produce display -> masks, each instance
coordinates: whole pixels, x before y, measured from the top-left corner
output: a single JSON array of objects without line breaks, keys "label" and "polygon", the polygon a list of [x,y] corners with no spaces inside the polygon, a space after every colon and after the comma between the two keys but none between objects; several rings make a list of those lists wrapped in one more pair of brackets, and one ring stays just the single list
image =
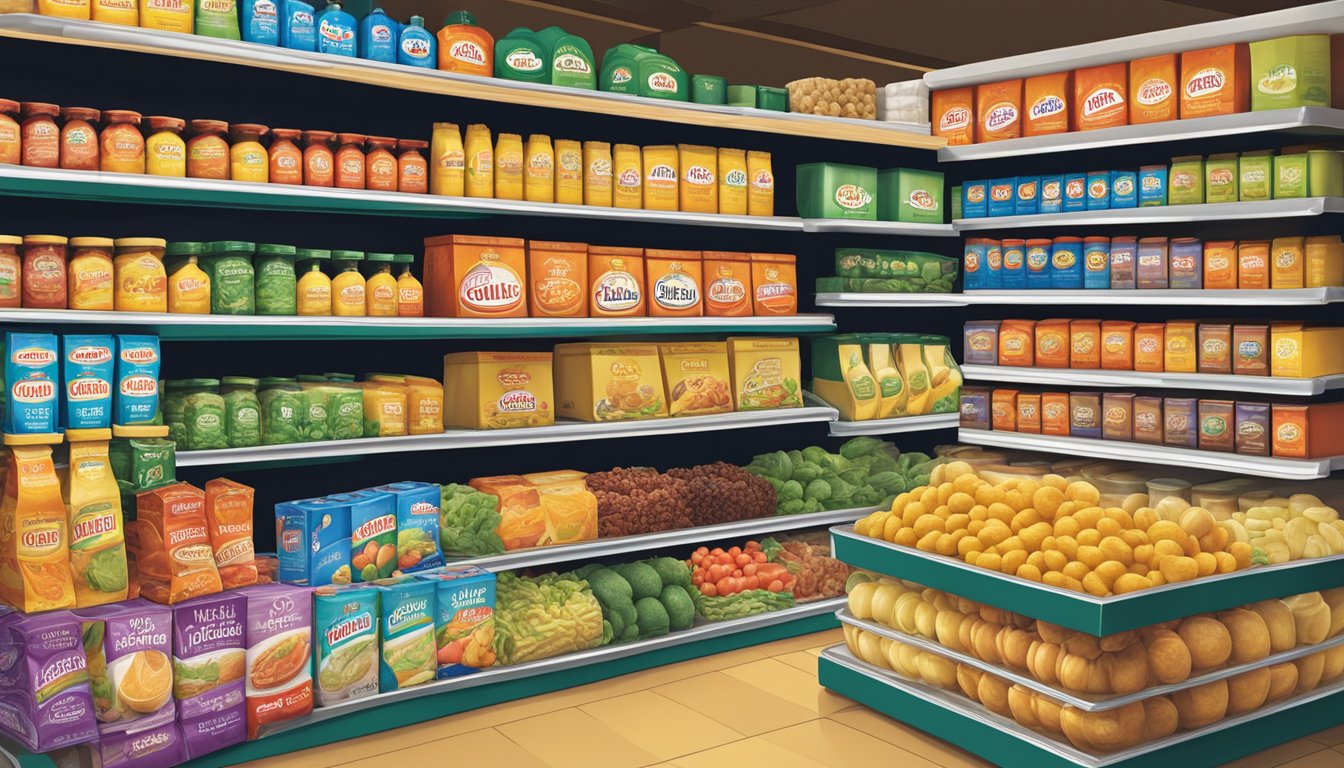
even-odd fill
[{"label": "produce display", "polygon": [[535,577],[524,576],[509,572],[498,575],[494,646],[499,666],[508,666],[594,648],[602,645],[612,627],[605,623],[602,606],[585,581],[570,573],[553,573]]},{"label": "produce display", "polygon": [[944,207],[944,176],[942,172],[903,168],[878,169],[870,167],[821,162],[797,165],[796,199],[799,215],[806,218],[827,218],[852,220],[942,224],[947,219]]},{"label": "produce display", "polygon": [[663,473],[650,468],[618,468],[605,472],[592,473],[585,478],[586,487],[597,496],[599,534],[602,538],[634,535],[773,516],[776,512],[776,494],[770,483],[747,470],[721,462],[686,468],[675,468]]},{"label": "produce display", "polygon": [[858,334],[812,337],[813,393],[839,410],[842,420],[855,421],[956,412],[963,378],[950,349],[948,337],[911,334]]},{"label": "produce display", "polygon": [[776,514],[789,515],[884,504],[906,490],[927,483],[929,474],[939,462],[920,452],[900,452],[894,444],[871,437],[855,437],[843,444],[838,453],[830,453],[818,446],[810,446],[800,450],[772,452],[755,456],[745,471],[762,478],[774,489],[776,496]]},{"label": "produce display", "polygon": [[[726,613],[734,603],[757,599],[767,600],[774,594],[789,593],[800,602],[839,595],[852,569],[830,556],[829,538],[824,532],[787,537],[782,541],[771,538],[748,542],[741,548],[735,546],[728,549],[699,547],[692,555],[690,585],[699,592],[697,599],[705,616]],[[738,601],[720,599],[742,597]]]},{"label": "produce display", "polygon": [[593,564],[581,567],[574,575],[587,581],[603,610],[603,643],[620,643],[651,638],[690,628],[696,617],[696,608],[692,598],[691,575],[684,562],[671,557],[666,557],[609,567]]},{"label": "produce display", "polygon": [[820,115],[874,120],[878,118],[877,89],[874,81],[863,78],[847,78],[840,80],[823,77],[812,77],[788,83],[789,111]]},{"label": "produce display", "polygon": [[951,293],[957,276],[958,266],[955,259],[932,253],[853,248],[840,248],[835,251],[836,276],[816,278],[816,292],[915,293]]}]

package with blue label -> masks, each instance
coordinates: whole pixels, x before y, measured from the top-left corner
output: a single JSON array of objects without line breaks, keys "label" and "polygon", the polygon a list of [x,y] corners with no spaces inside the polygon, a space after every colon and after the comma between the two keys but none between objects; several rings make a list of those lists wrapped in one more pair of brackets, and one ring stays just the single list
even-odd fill
[{"label": "package with blue label", "polygon": [[1082,258],[1082,239],[1077,237],[1056,237],[1053,242],[1051,254],[1050,287],[1054,289],[1077,289],[1083,287]]},{"label": "package with blue label", "polygon": [[1110,208],[1116,209],[1134,208],[1138,206],[1137,183],[1137,174],[1133,171],[1111,171],[1110,178],[1111,195]]},{"label": "package with blue label", "polygon": [[372,586],[332,586],[319,587],[314,593],[314,676],[317,682],[314,692],[317,704],[326,706],[378,694],[380,687],[379,662],[380,591]]},{"label": "package with blue label", "polygon": [[326,500],[348,505],[350,520],[352,582],[369,582],[379,578],[389,578],[397,568],[397,528],[396,499],[392,494],[378,491],[365,490],[352,493],[329,495]]},{"label": "package with blue label", "polygon": [[474,566],[449,566],[426,574],[420,574],[418,578],[434,583],[436,590],[435,632],[438,661],[438,678],[443,679],[469,674],[492,666],[496,659],[493,643],[495,631],[494,614],[496,599],[496,580],[494,574]]},{"label": "package with blue label", "polygon": [[1053,244],[1050,238],[1034,238],[1026,241],[1025,246],[1026,277],[1025,282],[1027,289],[1051,289],[1051,255]]},{"label": "package with blue label", "polygon": [[965,241],[963,261],[963,289],[968,290],[980,290],[999,286],[990,284],[997,281],[997,275],[991,276],[988,264],[988,256],[990,245],[993,241],[981,238],[969,238]]},{"label": "package with blue label", "polygon": [[411,575],[377,580],[373,585],[379,590],[380,614],[380,645],[379,668],[380,690],[385,693],[424,684],[437,678],[438,656],[435,638],[436,586],[433,582],[422,580]]},{"label": "package with blue label", "polygon": [[412,573],[442,566],[444,561],[440,549],[439,522],[441,499],[441,489],[437,484],[420,482],[399,482],[377,487],[373,490],[391,494],[395,498],[396,510],[396,531],[397,569],[405,573]]},{"label": "package with blue label", "polygon": [[158,337],[141,335],[116,335],[117,355],[115,370],[117,388],[114,393],[114,408],[113,423],[119,425],[146,425],[154,422],[159,407],[160,349]]},{"label": "package with blue label", "polygon": [[966,181],[961,188],[962,192],[961,215],[965,218],[982,218],[988,216],[988,191],[990,184],[989,180]]},{"label": "package with blue label", "polygon": [[52,334],[38,334],[5,332],[5,361],[4,370],[6,389],[3,430],[7,434],[51,434],[57,432],[57,413],[60,360],[57,337]]},{"label": "package with blue label", "polygon": [[1087,174],[1079,173],[1069,173],[1064,178],[1064,192],[1062,208],[1065,212],[1087,210]]},{"label": "package with blue label", "polygon": [[1001,244],[1002,262],[999,279],[999,287],[1003,289],[1026,289],[1025,246],[1026,241],[1022,239],[1004,239]]},{"label": "package with blue label", "polygon": [[1014,208],[1015,215],[1033,215],[1040,212],[1040,194],[1041,176],[1020,176],[1016,178]]},{"label": "package with blue label", "polygon": [[280,503],[275,506],[279,539],[277,544],[280,580],[290,584],[314,586],[351,583],[351,529],[350,504],[322,498],[316,498]]},{"label": "package with blue label", "polygon": [[112,383],[115,372],[115,342],[111,335],[68,335],[63,337],[63,369],[65,407],[63,411],[64,426],[71,430],[94,429],[109,429],[112,424]]},{"label": "package with blue label", "polygon": [[1110,190],[1110,171],[1091,171],[1087,173],[1086,180],[1087,189],[1086,196],[1086,210],[1105,210],[1110,208],[1111,197]]},{"label": "package with blue label", "polygon": [[1084,239],[1083,250],[1083,288],[1088,289],[1110,289],[1110,238],[1102,236],[1090,236]]},{"label": "package with blue label", "polygon": [[1138,207],[1166,206],[1168,201],[1167,189],[1168,169],[1166,165],[1152,165],[1140,167],[1138,178]]},{"label": "package with blue label", "polygon": [[1060,175],[1041,177],[1039,213],[1060,213],[1063,209],[1063,197],[1064,177]]},{"label": "package with blue label", "polygon": [[1015,214],[1015,199],[1016,177],[993,179],[990,184],[988,199],[988,213],[989,217],[1010,216]]}]

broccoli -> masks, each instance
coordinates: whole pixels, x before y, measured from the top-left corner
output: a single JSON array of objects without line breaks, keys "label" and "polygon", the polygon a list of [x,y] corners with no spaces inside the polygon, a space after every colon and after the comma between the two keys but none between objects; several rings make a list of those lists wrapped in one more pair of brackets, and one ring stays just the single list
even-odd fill
[{"label": "broccoli", "polygon": [[659,601],[665,609],[668,617],[670,629],[676,631],[690,628],[694,621],[695,615],[695,608],[693,600],[685,589],[681,585],[670,584],[664,587],[659,597]]},{"label": "broccoli", "polygon": [[588,574],[587,579],[591,590],[604,607],[615,607],[633,600],[633,591],[630,583],[617,572],[605,567],[599,567]]},{"label": "broccoli", "polygon": [[804,487],[798,480],[789,480],[780,487],[777,492],[777,502],[783,502],[802,499],[804,495]]},{"label": "broccoli", "polygon": [[619,614],[614,613],[604,614],[604,637],[608,626],[610,629],[610,634],[611,638],[608,642],[619,639],[623,635],[625,628],[624,622],[620,619]]},{"label": "broccoli", "polygon": [[637,602],[643,598],[655,597],[662,591],[663,583],[658,572],[651,566],[642,562],[636,562],[623,567],[623,575],[632,589],[632,597]]},{"label": "broccoli", "polygon": [[642,639],[664,635],[670,631],[670,620],[668,612],[657,598],[652,596],[641,598],[635,602],[635,608],[638,617],[637,622],[640,638]]}]

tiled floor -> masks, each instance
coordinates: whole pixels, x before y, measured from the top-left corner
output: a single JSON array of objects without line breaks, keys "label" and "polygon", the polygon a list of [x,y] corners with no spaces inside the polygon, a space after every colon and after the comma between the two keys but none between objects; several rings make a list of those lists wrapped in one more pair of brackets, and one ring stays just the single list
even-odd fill
[{"label": "tiled floor", "polygon": [[[246,764],[241,768],[356,768],[359,761],[376,756],[380,765],[409,766],[466,760],[476,768],[620,768],[673,765],[679,768],[736,768],[768,764],[773,768],[850,768],[854,766],[889,765],[905,768],[978,768],[989,763],[817,686],[816,658],[822,649],[841,640],[839,629],[683,662],[551,694],[509,703],[265,761]],[[1236,768],[1344,768],[1344,724],[1231,763]]]}]

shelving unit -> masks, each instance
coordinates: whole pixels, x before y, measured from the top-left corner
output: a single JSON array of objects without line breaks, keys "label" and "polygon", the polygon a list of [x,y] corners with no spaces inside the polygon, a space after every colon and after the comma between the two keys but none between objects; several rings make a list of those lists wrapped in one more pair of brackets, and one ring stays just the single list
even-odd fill
[{"label": "shelving unit", "polygon": [[823,219],[803,218],[802,231],[812,232],[868,234],[876,236],[885,235],[921,236],[934,237],[954,237],[959,233],[952,224],[926,224],[885,221],[855,221],[839,219]]},{"label": "shelving unit", "polygon": [[1344,387],[1344,374],[1302,379],[1221,374],[1148,372],[1062,368],[1017,367],[993,365],[964,364],[960,367],[966,380],[1021,383],[1049,386],[1081,386],[1195,389],[1206,391],[1239,392],[1268,395],[1312,396]]},{"label": "shelving unit", "polygon": [[1344,301],[1344,288],[1334,287],[1267,290],[1247,289],[1219,290],[1163,289],[1128,290],[978,290],[957,295],[968,304],[1007,305],[1075,305],[1193,306],[1316,306]]},{"label": "shelving unit", "polygon": [[956,413],[948,414],[931,414],[893,418],[855,421],[833,421],[830,426],[830,435],[834,437],[851,437],[863,435],[879,436],[931,430],[957,428],[960,416]]},{"label": "shelving unit", "polygon": [[1309,197],[1260,201],[1157,206],[1153,207],[1083,211],[1060,213],[957,219],[952,222],[958,232],[1053,227],[1077,227],[1177,223],[1305,217],[1344,212],[1344,198],[1324,197]]}]

